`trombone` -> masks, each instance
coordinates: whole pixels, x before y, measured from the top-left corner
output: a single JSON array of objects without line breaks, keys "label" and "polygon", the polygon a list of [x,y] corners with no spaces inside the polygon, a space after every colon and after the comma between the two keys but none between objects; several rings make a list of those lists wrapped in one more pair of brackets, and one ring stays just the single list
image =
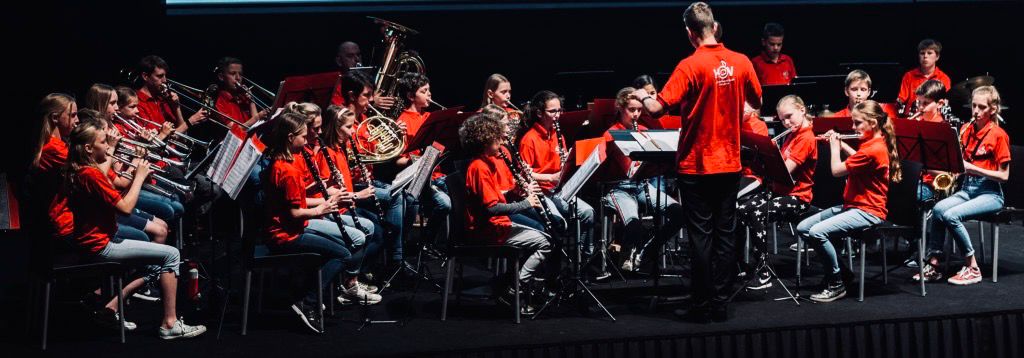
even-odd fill
[{"label": "trombone", "polygon": [[[202,109],[206,110],[210,113],[233,122],[244,129],[250,129],[244,123],[234,119],[219,111],[213,106],[203,101],[206,96],[205,92],[196,88],[182,84],[167,78],[169,85],[165,83],[162,88],[163,93],[172,92],[178,94],[179,98],[183,98],[197,105]],[[217,120],[213,120],[214,123],[230,130],[229,126]],[[182,107],[193,112],[199,112],[193,108],[185,105],[179,102]],[[179,86],[181,90],[174,88]]]},{"label": "trombone", "polygon": [[[178,142],[181,144],[185,144],[186,147],[190,147],[192,145],[197,145],[204,148],[208,148],[211,143],[208,141],[202,141],[194,137],[193,137],[181,132],[173,131],[170,134],[172,138],[184,140],[186,142]],[[161,125],[149,119],[144,118],[137,115],[133,117],[148,124],[159,127]]]},{"label": "trombone", "polygon": [[[183,194],[188,194],[192,193],[193,189],[191,186],[179,183],[164,177],[156,173],[166,173],[163,169],[150,164],[149,168],[154,172],[150,174],[157,182],[166,185]],[[132,161],[116,155],[111,155],[110,157],[115,160],[136,169],[137,164],[133,163]]]}]

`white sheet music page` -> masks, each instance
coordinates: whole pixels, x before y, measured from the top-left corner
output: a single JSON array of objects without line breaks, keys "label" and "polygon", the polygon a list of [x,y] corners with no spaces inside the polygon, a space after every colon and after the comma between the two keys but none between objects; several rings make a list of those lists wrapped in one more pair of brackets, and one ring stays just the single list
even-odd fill
[{"label": "white sheet music page", "polygon": [[245,144],[227,175],[222,186],[232,199],[236,199],[241,190],[248,178],[250,173],[262,156],[263,150],[260,145],[258,145],[250,138]]},{"label": "white sheet music page", "polygon": [[563,200],[567,201],[576,195],[580,189],[599,167],[602,162],[600,155],[604,147],[603,145],[595,148],[569,180],[564,183],[557,194]]}]

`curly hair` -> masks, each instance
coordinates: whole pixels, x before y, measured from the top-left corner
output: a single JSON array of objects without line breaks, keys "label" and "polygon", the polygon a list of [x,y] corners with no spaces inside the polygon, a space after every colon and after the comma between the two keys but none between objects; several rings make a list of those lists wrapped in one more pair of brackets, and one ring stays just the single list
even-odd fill
[{"label": "curly hair", "polygon": [[467,119],[462,125],[459,130],[460,142],[463,148],[469,156],[476,156],[485,152],[488,146],[495,142],[501,142],[503,138],[503,128],[499,121],[490,116],[483,114],[475,114]]}]

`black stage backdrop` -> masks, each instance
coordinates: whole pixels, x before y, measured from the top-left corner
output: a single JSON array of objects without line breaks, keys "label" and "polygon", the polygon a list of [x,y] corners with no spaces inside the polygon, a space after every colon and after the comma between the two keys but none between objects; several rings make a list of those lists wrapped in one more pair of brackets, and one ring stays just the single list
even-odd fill
[{"label": "black stage backdrop", "polygon": [[[270,14],[240,14],[168,16],[163,1],[58,2],[46,0],[7,5],[2,23],[6,35],[4,101],[6,109],[2,142],[2,169],[17,177],[27,163],[38,135],[37,102],[48,92],[66,92],[81,97],[93,82],[117,84],[119,70],[134,65],[143,55],[158,54],[171,63],[170,77],[200,88],[211,82],[214,63],[225,54],[244,59],[246,75],[271,89],[283,76],[334,70],[334,51],[339,42],[352,39],[362,45],[366,63],[381,35],[364,16],[372,15],[393,20],[422,32],[408,43],[425,58],[435,100],[447,106],[478,106],[484,80],[490,73],[501,72],[512,79],[515,101],[526,101],[536,90],[568,88],[557,72],[604,70],[615,71],[587,87],[590,92],[608,97],[638,74],[668,74],[679,60],[693,51],[686,39],[681,17],[685,3],[669,6],[654,2],[649,8],[635,2],[632,6],[563,9],[479,11],[358,12],[331,11]],[[1015,114],[1020,111],[1021,43],[1012,35],[1024,7],[1021,2],[967,2],[874,3],[869,1],[840,4],[752,4],[712,6],[723,27],[726,46],[749,55],[759,52],[760,32],[765,22],[776,21],[787,27],[784,51],[794,57],[800,75],[843,73],[838,62],[898,62],[908,69],[916,65],[917,41],[930,36],[941,41],[944,47],[939,66],[957,82],[969,76],[991,73],[1010,108],[1004,115],[1011,138],[1023,138],[1024,131]],[[5,288],[20,269],[4,267],[0,270]],[[841,100],[842,88],[835,88],[836,97]],[[576,94],[565,93],[572,101]]]}]

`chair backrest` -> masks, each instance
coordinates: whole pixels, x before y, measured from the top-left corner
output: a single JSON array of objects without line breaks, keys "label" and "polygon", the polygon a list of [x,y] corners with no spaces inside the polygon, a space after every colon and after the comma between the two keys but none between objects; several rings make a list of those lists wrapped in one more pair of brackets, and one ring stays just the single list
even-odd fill
[{"label": "chair backrest", "polygon": [[466,224],[465,219],[465,215],[466,205],[465,207],[466,195],[465,180],[466,174],[464,166],[459,166],[457,170],[448,174],[445,182],[447,186],[452,205],[450,216],[450,230],[452,234],[448,242],[449,246],[465,244],[464,236],[457,233],[465,233]]},{"label": "chair backrest", "polygon": [[1011,145],[1011,156],[1010,175],[1007,182],[1003,183],[1002,186],[1004,193],[1004,207],[1020,208],[1024,207],[1024,178],[1024,146]]},{"label": "chair backrest", "polygon": [[919,221],[919,215],[920,209],[917,204],[917,191],[921,174],[923,170],[923,165],[915,161],[903,160],[900,162],[902,171],[902,181],[898,183],[890,183],[887,196],[887,203],[886,205],[888,210],[887,221],[901,225],[915,226]]}]

